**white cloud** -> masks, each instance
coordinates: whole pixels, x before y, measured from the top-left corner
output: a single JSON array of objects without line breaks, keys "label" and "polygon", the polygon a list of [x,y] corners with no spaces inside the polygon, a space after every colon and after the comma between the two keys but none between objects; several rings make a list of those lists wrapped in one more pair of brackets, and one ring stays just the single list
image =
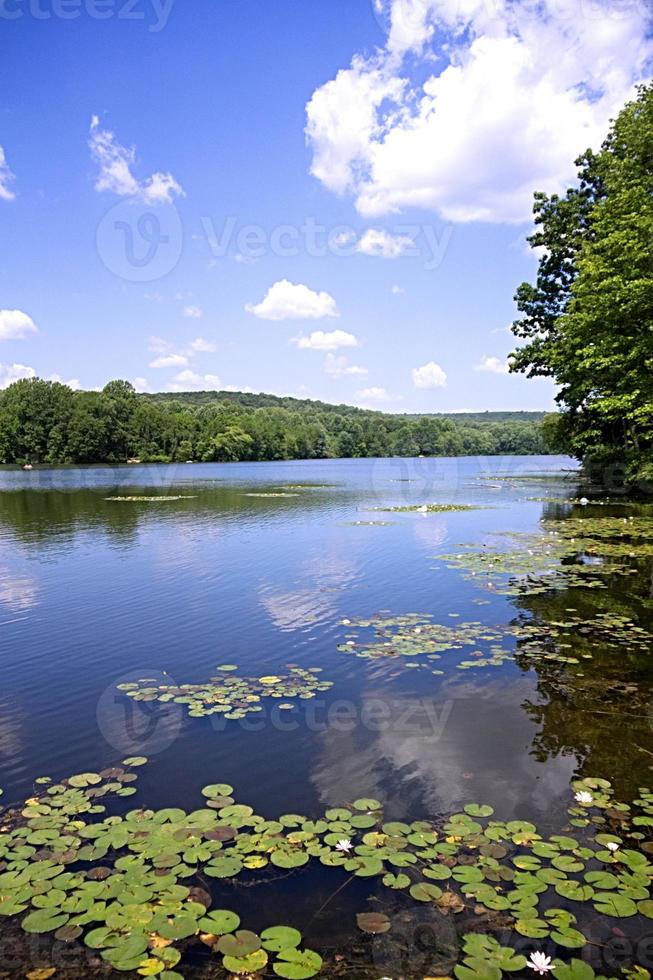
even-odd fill
[{"label": "white cloud", "polygon": [[62,384],[74,390],[79,390],[81,386],[79,379],[75,378],[65,380],[63,377],[56,373],[52,373],[45,380]]},{"label": "white cloud", "polygon": [[377,69],[357,55],[349,69],[340,70],[335,79],[317,89],[307,107],[307,134],[314,151],[311,172],[331,190],[341,194],[356,187],[355,167],[359,164],[369,164],[371,152],[376,141],[382,134],[382,125],[378,116],[379,107],[388,99],[400,100],[406,82],[388,75],[384,70]]},{"label": "white cloud", "polygon": [[588,145],[598,149],[611,119],[633,92],[635,83],[646,79],[653,48],[650,14],[647,4],[593,0],[580,11],[578,0],[427,0],[378,0],[390,21],[387,47],[367,59],[356,55],[350,67],[315,91],[307,107],[307,133],[313,152],[312,173],[334,192],[353,194],[359,213],[370,216],[392,213],[407,207],[431,208],[450,221],[529,221],[534,189],[560,193],[575,176],[574,160]]},{"label": "white cloud", "polygon": [[507,361],[494,356],[483,356],[478,364],[474,368],[475,371],[492,373],[497,374],[509,374],[509,366]]},{"label": "white cloud", "polygon": [[157,336],[150,336],[148,343],[148,350],[158,353],[165,353],[170,351],[173,349],[173,345],[169,341]]},{"label": "white cloud", "polygon": [[3,147],[0,144],[0,199],[7,201],[11,201],[15,198],[15,194],[10,188],[10,186],[16,178],[7,163]]},{"label": "white cloud", "polygon": [[163,354],[149,363],[149,367],[152,368],[159,369],[184,366],[188,364],[188,358],[182,354],[170,353]]},{"label": "white cloud", "polygon": [[417,388],[424,389],[431,389],[446,386],[447,376],[444,370],[435,362],[432,361],[420,367],[413,369],[412,374],[413,385]]},{"label": "white cloud", "polygon": [[338,329],[330,332],[325,332],[320,330],[314,331],[307,337],[300,336],[291,340],[299,349],[308,349],[322,351],[332,351],[342,347],[358,347],[358,341],[354,334]]},{"label": "white cloud", "polygon": [[150,392],[150,385],[147,379],[143,377],[136,377],[133,381],[134,388],[137,392],[141,393]]},{"label": "white cloud", "polygon": [[99,118],[93,115],[90,127],[89,146],[92,158],[99,166],[99,174],[94,187],[99,191],[111,191],[122,197],[136,197],[150,204],[170,203],[175,196],[184,195],[183,189],[170,173],[157,172],[141,182],[131,172],[136,160],[135,149],[122,146],[111,131],[101,129]]},{"label": "white cloud", "polygon": [[36,378],[36,371],[31,367],[16,363],[12,364],[4,364],[0,363],[0,389],[6,388],[16,381],[23,379]]},{"label": "white cloud", "polygon": [[31,318],[25,313],[19,310],[0,310],[0,341],[7,340],[23,339],[29,335],[38,332],[35,324]]},{"label": "white cloud", "polygon": [[333,244],[338,247],[343,247],[352,242],[356,236],[351,230],[343,230],[333,236],[332,241]]},{"label": "white cloud", "polygon": [[384,387],[373,386],[357,392],[358,397],[362,400],[368,402],[384,402],[393,401],[392,397]]},{"label": "white cloud", "polygon": [[193,318],[198,319],[203,316],[203,310],[199,307],[195,305],[187,305],[183,311],[183,315],[188,318]]},{"label": "white cloud", "polygon": [[331,295],[326,292],[316,292],[303,284],[294,284],[284,279],[272,284],[263,300],[257,304],[247,304],[245,309],[259,318],[276,321],[288,319],[319,319],[325,317],[339,317],[335,301]]},{"label": "white cloud", "polygon": [[324,366],[324,370],[327,375],[335,379],[345,376],[356,376],[361,377],[365,376],[369,373],[367,368],[355,365],[350,365],[346,357],[332,354],[328,354],[325,360]]},{"label": "white cloud", "polygon": [[[197,337],[184,347],[178,346],[160,337],[152,336],[149,340],[148,349],[158,355],[149,364],[149,368],[158,369],[188,367],[190,360],[198,354],[211,353],[215,352],[217,344],[202,337]],[[190,377],[199,378],[203,376],[191,372],[183,372]],[[206,375],[205,378],[217,380],[216,375]],[[171,390],[184,390],[177,387]]]},{"label": "white cloud", "polygon": [[398,258],[414,245],[413,239],[408,236],[394,235],[382,229],[368,229],[362,236],[355,247],[358,252],[371,256],[378,256],[386,258]]},{"label": "white cloud", "polygon": [[217,346],[215,342],[207,340],[201,337],[198,337],[191,342],[187,349],[186,353],[190,356],[196,353],[211,353],[216,351]]},{"label": "white cloud", "polygon": [[398,285],[393,285],[391,291],[393,295],[401,295],[405,293],[405,289],[402,287]]},{"label": "white cloud", "polygon": [[189,369],[181,372],[174,376],[173,381],[168,384],[168,389],[172,391],[184,391],[189,389],[210,390],[220,390],[220,381],[219,377],[213,374],[208,374],[202,375]]}]

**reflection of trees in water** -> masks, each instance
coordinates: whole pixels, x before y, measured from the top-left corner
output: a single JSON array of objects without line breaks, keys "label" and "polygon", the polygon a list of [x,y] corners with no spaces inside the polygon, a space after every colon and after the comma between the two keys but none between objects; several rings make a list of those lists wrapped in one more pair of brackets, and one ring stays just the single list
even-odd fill
[{"label": "reflection of trees in water", "polygon": [[[519,667],[537,672],[539,701],[528,699],[522,704],[526,713],[540,728],[532,743],[532,754],[541,762],[557,757],[575,755],[579,761],[578,772],[583,776],[602,776],[612,781],[622,798],[631,798],[640,786],[650,781],[649,767],[653,761],[653,663],[648,652],[624,642],[617,642],[572,630],[565,634],[563,655],[579,659],[578,665],[516,656]],[[514,600],[521,612],[544,624],[563,623],[574,617],[589,619],[600,613],[628,618],[653,631],[653,616],[648,601],[651,582],[651,563],[638,561],[639,570],[636,576],[606,578],[607,589],[594,591],[577,588],[537,595],[524,594]]]},{"label": "reflection of trees in water", "polygon": [[[274,491],[260,484],[234,489],[197,487],[191,483],[175,487],[129,486],[66,490],[21,490],[0,492],[0,534],[4,532],[27,544],[41,544],[98,530],[123,543],[133,543],[141,527],[156,522],[182,521],[207,522],[217,519],[230,522],[251,516],[258,520],[292,514],[297,511],[322,507],[325,503],[324,490],[298,490],[293,497],[250,497],[246,493]],[[129,501],[107,500],[111,496],[178,496],[187,498],[173,501]]]}]

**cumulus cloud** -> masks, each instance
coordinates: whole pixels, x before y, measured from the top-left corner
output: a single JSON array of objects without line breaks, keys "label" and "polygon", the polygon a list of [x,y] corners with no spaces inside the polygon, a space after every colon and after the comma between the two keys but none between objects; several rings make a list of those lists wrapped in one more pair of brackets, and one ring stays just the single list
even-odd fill
[{"label": "cumulus cloud", "polygon": [[139,181],[131,172],[136,160],[135,148],[122,146],[111,131],[102,129],[98,117],[93,115],[90,126],[89,147],[92,158],[99,167],[99,173],[95,185],[96,190],[103,191],[108,190],[122,197],[136,197],[150,204],[170,203],[175,196],[184,196],[184,190],[170,173],[156,172],[144,180]]},{"label": "cumulus cloud", "polygon": [[203,316],[203,310],[199,307],[195,305],[187,305],[183,311],[183,315],[188,318],[193,318],[198,319]]},{"label": "cumulus cloud", "polygon": [[382,229],[368,229],[359,240],[356,246],[356,250],[361,253],[372,256],[379,256],[385,258],[398,258],[415,244],[410,236],[394,235]]},{"label": "cumulus cloud", "polygon": [[3,147],[0,144],[0,199],[7,201],[11,201],[15,198],[15,194],[11,189],[11,185],[15,179],[15,176],[7,164]]},{"label": "cumulus cloud", "polygon": [[350,365],[346,357],[332,354],[328,354],[325,360],[324,366],[324,370],[327,375],[335,379],[347,376],[355,376],[362,377],[368,375],[368,369],[364,367],[356,365]]},{"label": "cumulus cloud", "polygon": [[216,343],[201,337],[198,337],[191,342],[187,349],[189,354],[200,353],[211,353],[216,351],[217,347]]},{"label": "cumulus cloud", "polygon": [[272,285],[262,301],[257,304],[247,304],[245,310],[262,319],[277,321],[288,319],[318,319],[326,317],[339,317],[335,299],[327,292],[316,292],[303,284],[294,284],[284,278]]},{"label": "cumulus cloud", "polygon": [[161,369],[188,366],[189,360],[198,354],[215,352],[217,346],[214,342],[201,337],[196,338],[186,345],[178,345],[157,336],[153,336],[149,338],[148,349],[159,355],[148,365],[152,368]]},{"label": "cumulus cloud", "polygon": [[137,377],[133,379],[133,384],[136,391],[140,393],[145,393],[150,391],[150,385],[147,379],[143,377]]},{"label": "cumulus cloud", "polygon": [[485,372],[497,374],[509,374],[509,365],[507,360],[503,360],[494,356],[483,356],[478,364],[475,366],[474,370],[480,372]]},{"label": "cumulus cloud", "polygon": [[325,332],[320,330],[312,332],[309,337],[301,336],[293,339],[292,341],[299,349],[308,349],[322,351],[332,351],[344,347],[358,347],[358,341],[354,334],[338,329],[330,332]]},{"label": "cumulus cloud", "polygon": [[384,387],[373,386],[361,390],[357,392],[358,397],[363,401],[368,402],[388,402],[393,400],[392,397]]},{"label": "cumulus cloud", "polygon": [[398,285],[393,285],[391,291],[393,295],[401,295],[405,293],[405,289],[402,287]]},{"label": "cumulus cloud", "polygon": [[31,317],[19,310],[0,310],[0,341],[5,340],[10,340],[23,339],[32,334],[38,332],[35,324]]},{"label": "cumulus cloud", "polygon": [[187,369],[175,375],[172,381],[168,385],[168,389],[172,391],[182,391],[190,389],[207,390],[220,390],[220,381],[219,377],[213,374],[199,374],[190,369]]},{"label": "cumulus cloud", "polygon": [[550,193],[562,191],[575,176],[574,158],[588,146],[597,147],[606,133],[609,121],[633,92],[635,83],[646,79],[653,50],[649,5],[641,3],[614,4],[613,0],[592,0],[579,11],[578,0],[391,0],[377,0],[389,19],[389,37],[384,49],[367,58],[360,56],[314,93],[307,107],[307,135],[313,151],[312,173],[334,192],[351,194],[361,215],[378,216],[410,207],[432,208],[449,221],[515,222],[530,219],[534,189]]},{"label": "cumulus cloud", "polygon": [[65,379],[57,373],[53,373],[46,378],[46,380],[64,385],[74,390],[79,390],[81,386],[80,380],[76,378]]},{"label": "cumulus cloud", "polygon": [[447,376],[444,370],[435,362],[432,361],[420,367],[413,369],[412,374],[413,385],[417,388],[422,389],[431,389],[446,386]]},{"label": "cumulus cloud", "polygon": [[149,363],[149,368],[161,369],[184,366],[188,364],[188,359],[185,355],[174,353],[167,353],[159,356]]},{"label": "cumulus cloud", "polygon": [[0,363],[0,389],[6,388],[13,383],[18,380],[34,378],[37,376],[34,368],[17,363],[11,364],[4,364]]}]

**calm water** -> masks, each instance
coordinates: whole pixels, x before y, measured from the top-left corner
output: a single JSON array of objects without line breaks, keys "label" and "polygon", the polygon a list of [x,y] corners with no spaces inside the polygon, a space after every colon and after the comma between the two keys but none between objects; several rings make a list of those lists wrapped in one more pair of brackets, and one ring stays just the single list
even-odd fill
[{"label": "calm water", "polygon": [[[526,613],[554,619],[570,607],[593,613],[616,603],[621,611],[650,624],[650,584],[645,574],[607,593],[545,596],[519,600],[485,592],[437,558],[464,543],[482,545],[493,531],[536,531],[541,516],[583,510],[530,497],[574,498],[573,463],[565,458],[504,458],[352,460],[281,463],[8,471],[0,472],[0,640],[3,674],[0,696],[0,782],[9,801],[25,798],[36,776],[100,770],[129,754],[148,755],[151,764],[140,771],[138,799],[150,806],[198,806],[200,787],[219,780],[235,785],[238,798],[268,817],[291,811],[312,815],[362,795],[383,800],[388,820],[430,818],[474,800],[491,803],[499,820],[518,816],[555,827],[564,821],[574,774],[606,776],[626,795],[650,777],[651,727],[647,708],[653,670],[639,659],[601,650],[582,668],[587,687],[561,688],[560,665],[529,670],[510,660],[499,667],[459,671],[457,650],[437,661],[444,674],[405,669],[392,660],[366,661],[336,651],[348,631],[340,621],[377,614],[432,613],[436,622],[508,623]],[[280,725],[278,714],[214,725],[209,718],[188,719],[177,706],[158,712],[149,705],[130,713],[115,684],[145,676],[180,683],[206,681],[222,663],[238,665],[243,676],[282,672],[287,664],[321,668],[334,688]],[[605,700],[590,687],[609,673],[638,685],[639,708]],[[322,884],[317,870],[283,882],[283,900],[301,906],[306,889],[328,896],[334,878]],[[481,509],[455,513],[374,513],[373,508],[433,501],[479,504]],[[559,472],[561,478],[543,483],[489,478]],[[113,495],[180,496],[184,499],[155,502],[111,501]],[[317,936],[332,922],[310,923],[308,912],[301,926]],[[347,894],[368,895],[371,885],[356,881]],[[383,519],[387,526],[356,524]]]}]

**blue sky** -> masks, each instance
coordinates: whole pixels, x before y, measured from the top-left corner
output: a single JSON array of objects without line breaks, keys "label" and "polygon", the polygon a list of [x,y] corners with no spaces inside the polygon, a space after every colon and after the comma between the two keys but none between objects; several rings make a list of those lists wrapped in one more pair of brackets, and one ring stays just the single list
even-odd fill
[{"label": "blue sky", "polygon": [[536,262],[526,246],[532,190],[561,191],[573,177],[573,158],[588,145],[598,145],[614,112],[650,72],[651,46],[647,7],[636,0],[362,0],[0,0],[2,98],[0,112],[0,385],[22,376],[58,377],[89,389],[123,376],[144,390],[247,389],[365,405],[392,411],[426,411],[551,408],[553,386],[505,374],[515,287],[535,274]]}]

